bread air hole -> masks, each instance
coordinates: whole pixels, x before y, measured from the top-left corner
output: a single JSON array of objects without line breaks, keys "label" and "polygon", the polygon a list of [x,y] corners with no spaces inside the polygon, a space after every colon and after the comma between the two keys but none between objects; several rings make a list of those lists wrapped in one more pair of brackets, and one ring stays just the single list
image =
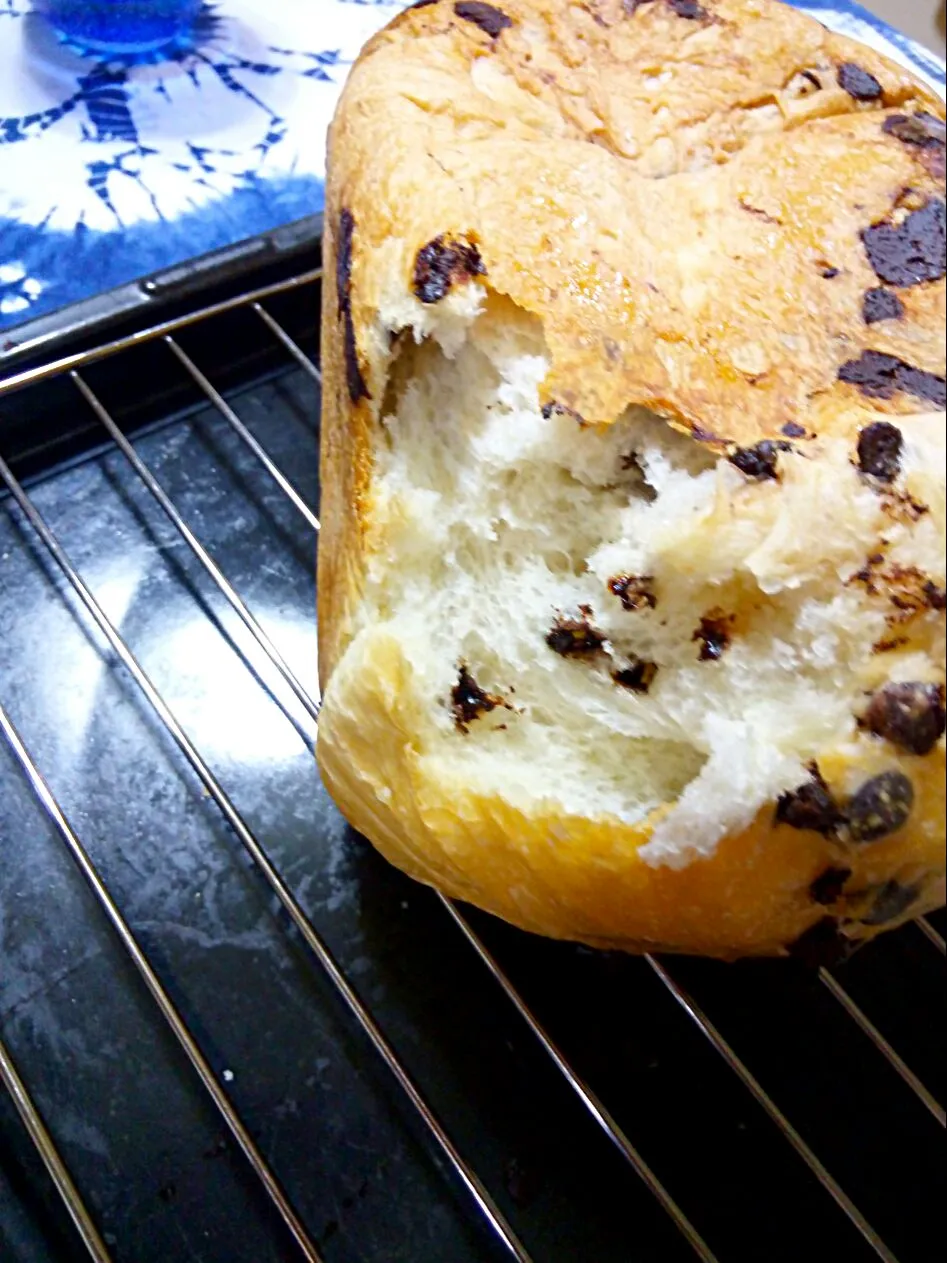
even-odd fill
[{"label": "bread air hole", "polygon": [[[862,585],[845,583],[890,523],[851,463],[851,439],[825,440],[819,460],[781,452],[780,480],[750,481],[727,461],[645,409],[631,408],[610,426],[580,425],[572,415],[540,406],[550,362],[540,322],[493,294],[472,309],[461,338],[455,312],[445,311],[445,338],[429,313],[421,336],[408,329],[398,336],[383,408],[372,483],[372,527],[380,541],[370,561],[361,616],[366,636],[381,628],[399,642],[424,716],[415,748],[440,779],[535,812],[542,801],[558,812],[635,822],[667,803],[673,804],[641,853],[649,862],[677,864],[712,850],[717,841],[805,779],[805,765],[826,747],[855,735],[854,702],[872,645],[884,631],[885,608]],[[460,734],[449,709],[460,661],[489,694],[515,694],[516,711],[484,716]],[[599,654],[566,656],[551,651],[546,636],[558,615],[590,606],[607,643]],[[714,608],[733,616],[731,642],[719,660],[702,662],[693,642],[694,628]],[[628,611],[608,587],[619,574],[650,576],[656,603]],[[637,661],[649,664],[648,690],[621,688],[615,676]],[[899,527],[903,555],[920,544]]]}]

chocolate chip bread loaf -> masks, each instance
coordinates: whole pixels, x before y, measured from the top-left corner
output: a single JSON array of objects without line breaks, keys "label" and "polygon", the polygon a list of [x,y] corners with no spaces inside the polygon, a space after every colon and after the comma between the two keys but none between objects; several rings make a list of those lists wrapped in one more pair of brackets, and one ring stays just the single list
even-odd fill
[{"label": "chocolate chip bread loaf", "polygon": [[347,817],[395,863],[424,881],[539,933],[632,950],[680,950],[724,957],[792,952],[818,962],[944,901],[945,344],[944,111],[940,100],[907,72],[773,0],[421,0],[367,45],[347,83],[330,136],[322,339],[324,374],[319,612],[323,707],[317,753],[326,784]]}]

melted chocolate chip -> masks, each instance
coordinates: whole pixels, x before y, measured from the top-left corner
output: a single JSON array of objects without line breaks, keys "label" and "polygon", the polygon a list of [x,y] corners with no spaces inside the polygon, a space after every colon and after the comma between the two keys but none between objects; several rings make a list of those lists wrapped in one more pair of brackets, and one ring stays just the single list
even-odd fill
[{"label": "melted chocolate chip", "polygon": [[819,271],[821,277],[825,279],[833,279],[840,274],[840,270],[838,267],[831,265],[821,265]]},{"label": "melted chocolate chip", "polygon": [[892,482],[899,474],[903,440],[902,432],[894,425],[887,422],[875,422],[863,428],[859,433],[857,448],[858,465],[861,471],[887,483]]},{"label": "melted chocolate chip", "polygon": [[883,220],[863,230],[861,236],[870,263],[880,280],[903,288],[943,278],[947,269],[947,241],[945,237],[945,204],[942,199],[930,198],[921,208],[909,212],[899,225]]},{"label": "melted chocolate chip", "polygon": [[692,641],[699,642],[701,646],[699,656],[700,661],[714,661],[720,659],[730,643],[733,617],[714,611],[700,619],[700,627],[692,634]]},{"label": "melted chocolate chip", "polygon": [[476,25],[491,38],[496,39],[504,29],[512,26],[512,19],[498,8],[481,0],[459,0],[454,5],[454,11],[457,16]]},{"label": "melted chocolate chip", "polygon": [[350,300],[352,256],[352,249],[355,223],[352,214],[346,207],[340,213],[336,247],[336,281],[337,315],[343,322],[343,347],[348,393],[353,404],[371,397],[364,380],[359,362],[355,332]]},{"label": "melted chocolate chip", "polygon": [[576,411],[568,406],[557,401],[549,401],[541,407],[541,414],[544,419],[548,420],[554,416],[570,418],[577,422],[580,426],[584,427],[588,424],[583,417]]},{"label": "melted chocolate chip", "polygon": [[812,763],[810,770],[812,779],[791,792],[781,795],[776,806],[776,821],[794,828],[818,833],[824,836],[830,836],[836,833],[845,818],[816,765]]},{"label": "melted chocolate chip", "polygon": [[869,731],[919,756],[929,755],[945,730],[945,691],[943,686],[918,682],[889,683],[874,694],[861,723]]},{"label": "melted chocolate chip", "polygon": [[585,606],[579,608],[580,618],[557,616],[553,626],[546,636],[546,644],[556,652],[563,656],[591,656],[599,652],[606,642],[606,636],[591,623],[591,607]]},{"label": "melted chocolate chip", "polygon": [[947,610],[947,590],[938,586],[932,581],[929,580],[924,583],[922,591],[926,605],[932,610],[940,612]]},{"label": "melted chocolate chip", "polygon": [[914,804],[914,791],[910,780],[900,771],[888,771],[872,778],[861,787],[849,802],[846,813],[851,840],[856,843],[869,843],[888,836],[903,827],[909,818]]},{"label": "melted chocolate chip", "polygon": [[353,404],[357,404],[361,399],[370,399],[371,396],[364,379],[359,361],[352,313],[347,304],[343,314],[344,326],[344,353],[348,393]]},{"label": "melted chocolate chip", "polygon": [[829,968],[842,962],[850,956],[855,946],[841,931],[838,921],[832,917],[824,917],[808,928],[797,940],[787,946],[787,950],[791,956],[809,969]]},{"label": "melted chocolate chip", "polygon": [[778,478],[777,469],[778,452],[791,450],[790,444],[779,441],[764,440],[754,446],[747,448],[737,449],[727,459],[747,476],[761,480]]},{"label": "melted chocolate chip", "polygon": [[856,100],[863,101],[870,101],[879,99],[882,95],[882,86],[876,78],[855,63],[848,62],[840,64],[837,71],[837,81],[844,91]]},{"label": "melted chocolate chip", "polygon": [[659,669],[656,663],[635,659],[628,668],[618,670],[612,673],[612,678],[615,683],[634,692],[647,694]]},{"label": "melted chocolate chip", "polygon": [[655,608],[657,603],[656,598],[650,586],[653,582],[653,575],[637,576],[622,574],[611,577],[607,583],[608,590],[620,599],[623,609],[630,611],[637,611],[647,608]]},{"label": "melted chocolate chip", "polygon": [[863,923],[870,926],[879,926],[897,919],[910,909],[922,891],[922,883],[914,883],[903,885],[894,880],[890,880],[879,888],[869,911],[860,918]]},{"label": "melted chocolate chip", "polygon": [[864,322],[869,325],[888,319],[901,319],[904,314],[903,304],[897,294],[883,287],[875,287],[864,292],[862,304],[862,314]]},{"label": "melted chocolate chip", "polygon": [[340,317],[348,309],[352,260],[352,246],[354,230],[354,218],[348,208],[343,208],[340,214],[336,245],[336,274],[337,308]]},{"label": "melted chocolate chip", "polygon": [[697,20],[707,18],[710,13],[695,0],[667,0],[668,5],[676,15],[684,19]]},{"label": "melted chocolate chip", "polygon": [[491,694],[482,689],[464,664],[460,665],[457,681],[451,691],[451,709],[455,723],[460,731],[466,733],[469,725],[483,713],[488,713],[503,704],[502,699]]},{"label": "melted chocolate chip", "polygon": [[873,350],[864,350],[857,359],[847,361],[838,369],[838,376],[841,381],[855,385],[861,393],[869,397],[889,399],[900,392],[930,401],[942,409],[947,401],[947,384],[944,377],[915,367],[896,357]]},{"label": "melted chocolate chip", "polygon": [[781,428],[781,433],[790,438],[801,438],[806,437],[806,433],[805,427],[791,421],[784,424]]},{"label": "melted chocolate chip", "polygon": [[831,905],[838,901],[842,894],[845,884],[850,877],[852,870],[846,867],[839,867],[829,866],[813,880],[809,888],[810,897],[814,902],[824,906]]},{"label": "melted chocolate chip", "polygon": [[425,244],[416,255],[413,279],[414,293],[422,303],[433,304],[443,299],[455,281],[484,274],[485,270],[481,257],[476,247],[464,242],[447,239],[442,235]]},{"label": "melted chocolate chip", "polygon": [[929,113],[921,111],[912,116],[900,114],[892,115],[885,119],[882,125],[883,132],[894,136],[904,143],[921,148],[938,147],[943,149],[945,145],[945,123]]}]

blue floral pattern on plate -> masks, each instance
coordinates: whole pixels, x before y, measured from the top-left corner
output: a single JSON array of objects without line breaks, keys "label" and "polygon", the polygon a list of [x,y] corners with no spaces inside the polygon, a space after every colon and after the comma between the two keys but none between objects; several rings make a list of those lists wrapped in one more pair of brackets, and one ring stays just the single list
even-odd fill
[{"label": "blue floral pattern on plate", "polygon": [[[231,0],[204,5],[194,50],[158,64],[135,65],[83,58],[61,45],[25,0],[0,0],[0,329],[7,329],[66,305],[273,229],[323,209],[325,135],[342,82],[362,43],[403,7],[401,0]],[[854,4],[839,0],[800,0],[798,8],[909,65],[943,91],[944,64]]]}]

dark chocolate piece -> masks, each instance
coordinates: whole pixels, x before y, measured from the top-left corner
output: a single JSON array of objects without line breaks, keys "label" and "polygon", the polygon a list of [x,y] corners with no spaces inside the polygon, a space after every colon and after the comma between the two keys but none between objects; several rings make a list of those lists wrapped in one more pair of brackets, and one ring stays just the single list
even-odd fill
[{"label": "dark chocolate piece", "polygon": [[910,909],[921,893],[923,888],[921,883],[902,884],[892,879],[880,887],[869,911],[860,918],[863,924],[874,926],[886,924],[897,919]]},{"label": "dark chocolate piece", "polygon": [[882,124],[883,132],[894,136],[904,143],[921,148],[945,148],[945,123],[929,113],[923,111],[910,116],[899,114],[888,116]]},{"label": "dark chocolate piece", "polygon": [[840,270],[838,267],[831,265],[821,265],[819,270],[820,272],[820,276],[825,279],[833,279],[840,274]]},{"label": "dark chocolate piece", "polygon": [[903,288],[943,278],[947,269],[947,241],[945,237],[945,204],[942,199],[930,198],[921,208],[909,212],[899,225],[883,220],[863,230],[861,236],[869,261],[881,281]]},{"label": "dark chocolate piece", "polygon": [[464,664],[460,664],[457,682],[451,690],[451,708],[456,725],[462,732],[466,732],[470,723],[481,715],[495,709],[500,700],[482,689]]},{"label": "dark chocolate piece", "polygon": [[862,314],[864,322],[869,325],[888,319],[901,319],[904,314],[903,304],[897,294],[883,287],[875,287],[864,292],[862,304]]},{"label": "dark chocolate piece", "polygon": [[869,731],[918,756],[929,754],[945,731],[945,693],[943,685],[917,682],[888,683],[874,695],[860,724]]},{"label": "dark chocolate piece", "polygon": [[615,683],[634,692],[647,693],[653,682],[658,670],[657,664],[645,660],[635,659],[629,667],[612,672],[612,678]]},{"label": "dark chocolate piece", "polygon": [[413,279],[414,294],[425,304],[433,304],[444,298],[455,281],[484,274],[485,270],[480,254],[476,247],[465,242],[453,240],[449,241],[442,235],[425,244],[418,252],[415,263]]},{"label": "dark chocolate piece", "polygon": [[855,946],[840,930],[839,922],[835,918],[827,916],[816,922],[793,942],[786,947],[791,956],[809,969],[830,968],[842,962],[850,956]]},{"label": "dark chocolate piece", "polygon": [[363,377],[359,361],[350,298],[353,236],[355,227],[354,218],[346,207],[340,213],[336,249],[336,270],[337,314],[343,323],[343,347],[348,393],[353,404],[371,397]]},{"label": "dark chocolate piece", "polygon": [[547,420],[554,416],[568,417],[576,421],[578,425],[584,427],[588,424],[583,417],[576,411],[570,407],[555,400],[548,402],[541,407],[541,415]]},{"label": "dark chocolate piece", "polygon": [[924,583],[922,591],[927,606],[932,610],[940,612],[947,610],[947,590],[938,586],[932,581],[929,580]]},{"label": "dark chocolate piece", "polygon": [[777,461],[779,451],[791,451],[791,444],[780,441],[764,440],[750,448],[737,448],[727,459],[748,477],[759,479],[777,479]]},{"label": "dark chocolate piece", "polygon": [[701,644],[699,656],[701,661],[714,661],[720,659],[730,643],[733,617],[716,611],[712,611],[707,615],[701,618],[699,628],[692,634],[692,640]]},{"label": "dark chocolate piece", "polygon": [[943,408],[947,402],[947,384],[944,377],[915,367],[896,357],[873,350],[864,350],[857,359],[847,361],[838,369],[838,376],[841,381],[855,385],[861,393],[868,397],[888,399],[901,392],[929,401],[939,408]]},{"label": "dark chocolate piece", "polygon": [[860,101],[871,101],[879,99],[882,95],[882,86],[876,78],[855,63],[848,62],[840,64],[837,71],[837,80],[840,86],[854,99]]},{"label": "dark chocolate piece", "polygon": [[859,433],[857,448],[858,466],[863,473],[873,476],[886,483],[892,482],[898,476],[903,445],[903,437],[899,428],[889,422],[875,422],[862,429]]},{"label": "dark chocolate piece", "polygon": [[684,19],[695,20],[705,19],[709,16],[708,11],[695,0],[667,0],[668,5],[676,15]]},{"label": "dark chocolate piece", "polygon": [[859,844],[873,842],[896,832],[907,822],[914,804],[914,791],[910,780],[900,771],[888,771],[872,778],[863,785],[848,803],[846,814],[851,840]]},{"label": "dark chocolate piece", "polygon": [[343,315],[344,323],[344,353],[348,393],[353,404],[357,403],[362,399],[370,399],[371,397],[364,379],[358,357],[357,347],[352,312],[347,305]]},{"label": "dark chocolate piece", "polygon": [[571,618],[560,615],[556,617],[553,626],[546,636],[546,644],[556,652],[563,656],[591,656],[599,652],[606,642],[606,636],[591,623],[592,609],[588,606],[580,606],[578,618]]},{"label": "dark chocolate piece", "polygon": [[512,19],[501,10],[481,0],[459,0],[454,5],[454,11],[457,16],[476,25],[491,38],[496,39],[504,29],[512,26]]},{"label": "dark chocolate piece", "polygon": [[827,837],[835,834],[844,820],[843,814],[820,772],[817,765],[813,763],[810,767],[811,779],[793,791],[779,796],[776,809],[776,822],[798,829],[815,832]]},{"label": "dark chocolate piece", "polygon": [[849,868],[829,866],[813,880],[809,888],[809,894],[813,901],[824,906],[829,906],[838,901],[842,894],[844,886],[853,871]]},{"label": "dark chocolate piece", "polygon": [[791,421],[784,424],[781,428],[781,433],[790,438],[801,438],[806,437],[806,433],[805,427]]},{"label": "dark chocolate piece", "polygon": [[655,608],[657,603],[656,598],[650,586],[653,582],[653,575],[636,576],[624,574],[611,577],[607,583],[608,590],[620,600],[624,610],[637,611],[647,608]]},{"label": "dark chocolate piece", "polygon": [[340,317],[348,309],[352,260],[352,246],[354,230],[354,218],[349,209],[343,208],[340,213],[336,247],[336,274],[337,310]]}]

